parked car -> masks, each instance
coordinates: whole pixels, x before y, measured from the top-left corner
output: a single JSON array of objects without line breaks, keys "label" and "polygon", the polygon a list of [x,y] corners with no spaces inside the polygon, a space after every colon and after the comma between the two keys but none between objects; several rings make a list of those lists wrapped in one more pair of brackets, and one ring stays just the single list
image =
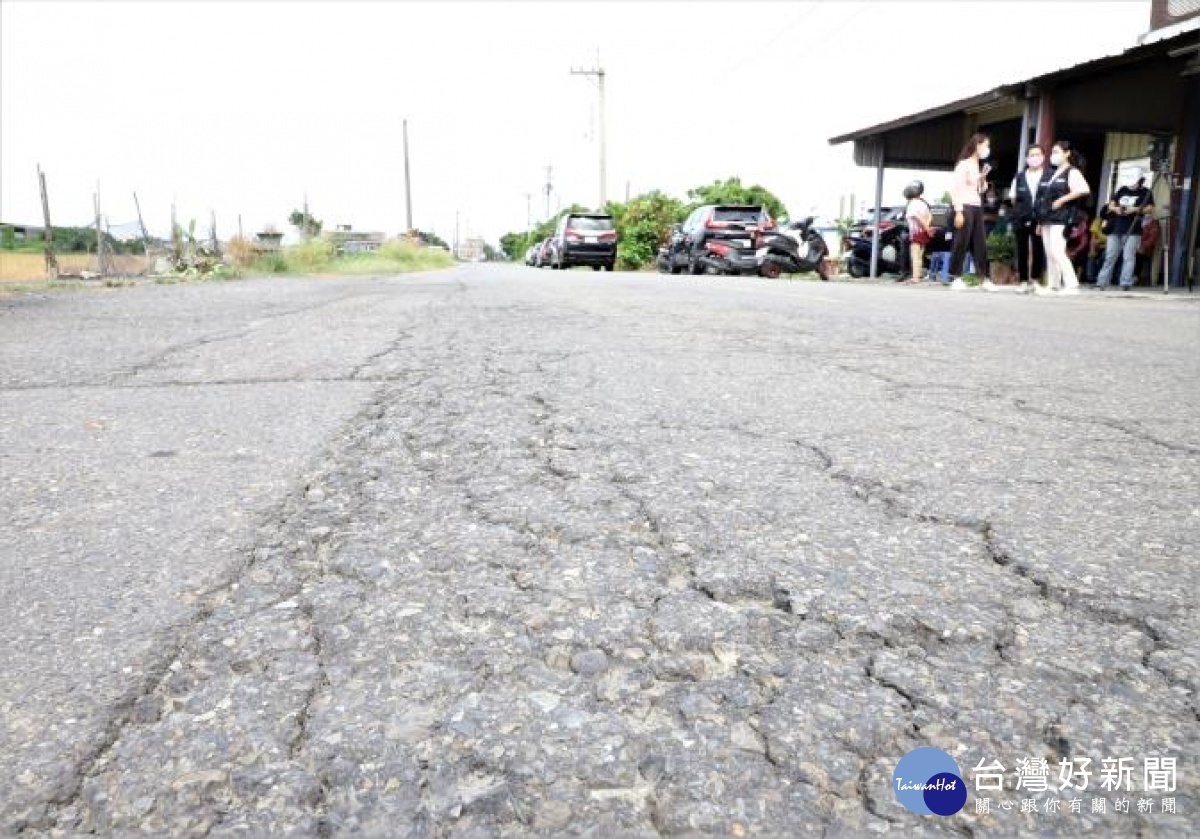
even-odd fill
[{"label": "parked car", "polygon": [[547,237],[534,246],[536,251],[533,265],[538,268],[547,267],[549,263],[551,237]]},{"label": "parked car", "polygon": [[693,274],[703,273],[713,261],[706,259],[710,244],[752,252],[758,232],[775,228],[775,224],[767,210],[762,205],[704,205],[695,209],[683,223],[674,227],[666,245],[659,253],[658,266],[660,271],[677,274],[685,270]]},{"label": "parked car", "polygon": [[[882,220],[879,226],[884,231],[895,225],[905,223],[905,207],[883,207],[880,217]],[[875,228],[875,214],[873,209],[868,211],[867,217],[857,220],[851,225],[849,236],[872,236]]]},{"label": "parked car", "polygon": [[598,272],[602,268],[610,271],[614,270],[616,260],[618,236],[612,215],[597,213],[567,213],[560,219],[554,235],[551,239],[549,261],[552,268],[562,270],[578,265],[588,265]]}]

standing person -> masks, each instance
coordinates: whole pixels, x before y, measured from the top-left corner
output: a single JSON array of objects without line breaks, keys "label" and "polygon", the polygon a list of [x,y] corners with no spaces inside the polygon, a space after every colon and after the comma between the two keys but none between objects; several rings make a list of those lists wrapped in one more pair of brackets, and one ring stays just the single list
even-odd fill
[{"label": "standing person", "polygon": [[1081,280],[1094,283],[1098,276],[1099,268],[1103,261],[1106,248],[1107,236],[1103,229],[1103,220],[1098,213],[1090,226],[1091,238],[1085,276]]},{"label": "standing person", "polygon": [[1039,282],[1045,270],[1045,253],[1041,235],[1037,235],[1036,199],[1040,190],[1050,178],[1050,171],[1044,167],[1044,151],[1040,145],[1034,144],[1027,149],[1025,170],[1015,176],[1010,192],[1013,203],[1013,225],[1015,237],[1019,280],[1028,290],[1033,288],[1027,284]]},{"label": "standing person", "polygon": [[906,280],[906,284],[917,284],[921,282],[925,246],[932,242],[932,209],[923,197],[923,182],[917,180],[910,183],[902,192],[907,201],[906,214],[910,236],[910,253],[912,270],[910,279]]},{"label": "standing person", "polygon": [[1076,222],[1071,225],[1067,237],[1067,255],[1075,270],[1077,278],[1085,275],[1088,252],[1090,248],[1091,238],[1090,228],[1091,220],[1089,213],[1085,210],[1079,210]]},{"label": "standing person", "polygon": [[1079,294],[1079,285],[1073,264],[1067,253],[1066,228],[1076,220],[1077,212],[1075,202],[1090,195],[1090,188],[1079,168],[1083,163],[1082,157],[1072,149],[1069,141],[1059,140],[1051,147],[1050,162],[1053,171],[1049,180],[1039,192],[1037,203],[1038,211],[1039,231],[1043,237],[1048,263],[1048,282],[1047,293],[1061,289],[1062,294]]},{"label": "standing person", "polygon": [[984,279],[982,286],[986,291],[994,291],[995,287],[990,280],[981,195],[987,191],[986,176],[991,166],[985,162],[990,154],[990,140],[986,134],[978,133],[972,135],[961,151],[954,170],[951,192],[955,214],[954,223],[955,230],[950,270],[953,278],[951,290],[963,290],[968,288],[961,278],[966,252],[970,249],[975,269]]},{"label": "standing person", "polygon": [[1145,175],[1139,168],[1134,168],[1131,173],[1130,183],[1120,187],[1104,209],[1113,223],[1108,238],[1104,260],[1095,287],[1102,289],[1109,286],[1118,254],[1122,260],[1120,279],[1120,288],[1127,289],[1133,284],[1134,270],[1141,233],[1143,216],[1154,213],[1153,193],[1145,186]]}]

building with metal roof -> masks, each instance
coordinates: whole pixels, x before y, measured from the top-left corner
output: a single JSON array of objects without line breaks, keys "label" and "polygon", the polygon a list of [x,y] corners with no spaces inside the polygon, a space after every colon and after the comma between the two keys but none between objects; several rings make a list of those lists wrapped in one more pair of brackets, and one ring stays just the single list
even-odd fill
[{"label": "building with metal roof", "polygon": [[853,142],[855,163],[877,169],[875,205],[881,207],[883,171],[887,168],[950,170],[960,150],[971,133],[981,131],[991,136],[994,183],[1006,188],[1017,171],[1030,143],[1049,145],[1057,139],[1068,139],[1086,158],[1085,174],[1097,205],[1107,201],[1123,168],[1138,164],[1152,171],[1155,202],[1165,229],[1163,253],[1155,260],[1152,277],[1172,285],[1193,284],[1197,259],[1197,171],[1200,154],[1200,0],[1151,0],[1150,29],[1128,50],[997,87],[986,92],[829,139],[831,145]]}]

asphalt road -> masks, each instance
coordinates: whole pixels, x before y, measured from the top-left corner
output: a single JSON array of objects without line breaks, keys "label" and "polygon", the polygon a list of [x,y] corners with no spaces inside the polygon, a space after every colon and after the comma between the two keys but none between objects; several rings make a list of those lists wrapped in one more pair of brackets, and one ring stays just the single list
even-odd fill
[{"label": "asphalt road", "polygon": [[[372,280],[267,280],[131,288],[0,298],[0,833],[209,835],[612,836],[1076,833],[1177,836],[1200,829],[1200,433],[1200,303],[1091,296],[1054,299],[879,285],[537,271],[523,267],[469,266],[452,271]],[[910,815],[891,791],[896,761],[920,745],[946,750],[965,773],[996,759],[1006,768],[1005,792],[976,792],[953,818]],[[1134,766],[1130,813],[1098,783],[1104,758],[1129,758]],[[1175,790],[1139,795],[1148,757],[1177,759]],[[1059,762],[1088,757],[1094,774],[1085,792],[1059,791]],[[1051,793],[1016,789],[1018,760],[1046,759]],[[1037,813],[999,810],[1000,800],[1035,800]]]}]

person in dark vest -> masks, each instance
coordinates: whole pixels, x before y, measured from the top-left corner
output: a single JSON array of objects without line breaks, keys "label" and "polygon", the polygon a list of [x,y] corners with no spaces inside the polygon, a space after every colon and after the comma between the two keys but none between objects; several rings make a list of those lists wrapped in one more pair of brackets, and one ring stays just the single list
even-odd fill
[{"label": "person in dark vest", "polygon": [[1152,193],[1145,185],[1145,178],[1140,168],[1134,168],[1130,176],[1132,183],[1120,187],[1106,206],[1104,211],[1112,226],[1108,236],[1104,260],[1096,284],[1097,288],[1107,288],[1111,281],[1117,257],[1121,256],[1122,264],[1120,278],[1120,287],[1128,289],[1134,281],[1136,255],[1139,247],[1144,217],[1154,213],[1154,203]]},{"label": "person in dark vest", "polygon": [[1067,252],[1067,229],[1078,220],[1077,202],[1089,196],[1091,191],[1080,169],[1083,164],[1082,157],[1074,151],[1068,141],[1058,140],[1051,148],[1050,163],[1053,170],[1048,181],[1041,188],[1037,196],[1038,230],[1042,236],[1048,263],[1047,288],[1043,291],[1040,286],[1034,286],[1035,293],[1051,293],[1057,291],[1063,294],[1079,294],[1079,284],[1075,269]]},{"label": "person in dark vest", "polygon": [[1042,186],[1050,180],[1051,171],[1044,167],[1044,151],[1040,145],[1034,144],[1028,147],[1026,154],[1026,168],[1015,176],[1009,193],[1012,201],[1012,221],[1016,246],[1019,279],[1023,286],[1032,292],[1029,282],[1039,283],[1044,272],[1046,261],[1042,237],[1037,233],[1036,198]]}]

